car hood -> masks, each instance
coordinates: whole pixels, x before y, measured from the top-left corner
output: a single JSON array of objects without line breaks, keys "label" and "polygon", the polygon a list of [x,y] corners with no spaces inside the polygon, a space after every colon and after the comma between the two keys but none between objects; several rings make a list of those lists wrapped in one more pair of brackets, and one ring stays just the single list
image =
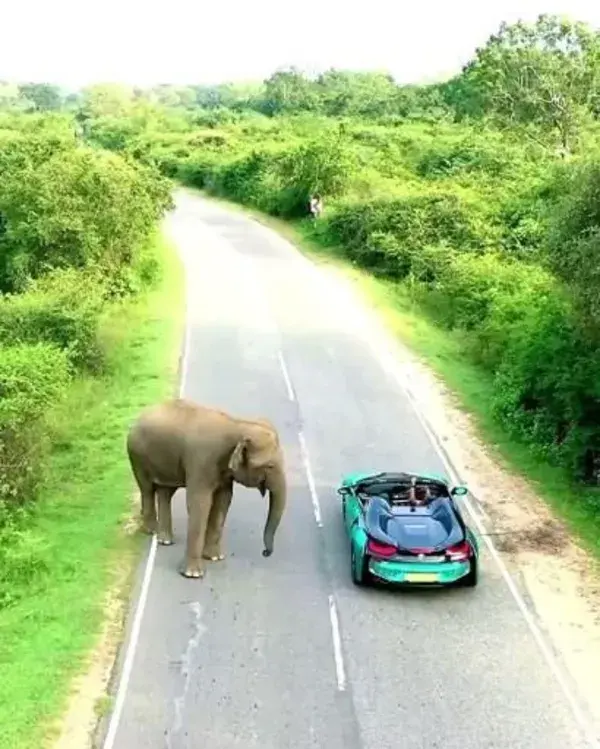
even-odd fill
[{"label": "car hood", "polygon": [[441,549],[459,543],[464,540],[463,530],[450,504],[443,500],[435,500],[426,507],[416,507],[411,511],[410,507],[393,508],[386,501],[379,497],[374,497],[369,500],[365,514],[365,522],[367,533],[376,540],[408,550]]}]

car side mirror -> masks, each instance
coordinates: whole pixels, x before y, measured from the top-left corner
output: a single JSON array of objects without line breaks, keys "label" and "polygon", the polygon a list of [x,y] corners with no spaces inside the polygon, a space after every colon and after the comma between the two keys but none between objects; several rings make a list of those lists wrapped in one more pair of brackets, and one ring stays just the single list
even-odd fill
[{"label": "car side mirror", "polygon": [[467,495],[468,491],[467,487],[463,486],[457,486],[452,489],[451,494],[454,496],[462,496]]}]

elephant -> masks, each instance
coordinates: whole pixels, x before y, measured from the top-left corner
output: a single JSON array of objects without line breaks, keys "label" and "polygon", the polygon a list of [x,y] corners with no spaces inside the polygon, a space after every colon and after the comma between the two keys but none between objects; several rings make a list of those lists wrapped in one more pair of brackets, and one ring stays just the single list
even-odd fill
[{"label": "elephant", "polygon": [[265,419],[246,420],[183,398],[177,398],[146,408],[130,427],[127,437],[127,450],[131,468],[141,494],[142,529],[149,534],[157,533],[157,542],[162,545],[173,545],[171,498],[178,488],[186,488],[188,522],[186,554],[179,570],[186,578],[202,578],[205,572],[203,559],[219,561],[225,558],[221,548],[222,533],[232,497],[234,480],[247,487],[258,488],[262,496],[269,492],[269,508],[263,534],[263,556],[268,557],[273,553],[274,537],[285,510],[287,493],[284,455],[277,430],[271,422]]}]

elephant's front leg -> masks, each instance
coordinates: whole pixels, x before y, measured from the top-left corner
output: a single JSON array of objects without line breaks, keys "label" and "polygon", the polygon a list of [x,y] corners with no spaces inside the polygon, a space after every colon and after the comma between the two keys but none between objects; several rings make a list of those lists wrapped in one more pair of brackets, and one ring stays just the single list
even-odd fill
[{"label": "elephant's front leg", "polygon": [[171,506],[171,501],[172,497],[175,492],[175,488],[165,487],[161,487],[157,489],[158,522],[158,533],[157,540],[160,545],[171,545],[174,543],[173,536]]},{"label": "elephant's front leg", "polygon": [[204,547],[207,524],[212,504],[213,493],[211,489],[188,487],[186,497],[188,516],[188,525],[186,555],[180,570],[182,576],[190,578],[202,578],[204,574],[204,562],[202,558],[202,554]]},{"label": "elephant's front leg", "polygon": [[203,554],[204,558],[213,561],[222,561],[225,557],[221,547],[223,530],[228,511],[231,503],[233,492],[233,482],[229,482],[226,486],[221,487],[214,493],[212,505],[208,520],[204,549]]}]

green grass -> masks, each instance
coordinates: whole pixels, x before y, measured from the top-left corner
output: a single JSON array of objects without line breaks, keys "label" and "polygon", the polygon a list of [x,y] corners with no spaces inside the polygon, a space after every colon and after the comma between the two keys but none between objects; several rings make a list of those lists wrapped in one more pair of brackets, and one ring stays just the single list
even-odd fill
[{"label": "green grass", "polygon": [[19,555],[24,574],[11,581],[16,603],[0,612],[0,749],[39,749],[54,735],[56,719],[64,710],[73,677],[79,673],[100,632],[105,616],[105,595],[117,578],[133,569],[141,548],[141,536],[125,532],[124,521],[131,516],[134,487],[125,453],[124,438],[130,420],[142,406],[172,394],[176,381],[183,309],[182,270],[173,250],[161,240],[158,247],[164,274],[159,284],[142,298],[111,311],[103,323],[104,338],[110,345],[110,373],[102,379],[80,381],[74,386],[67,403],[54,416],[56,437],[43,495],[20,538],[11,539],[11,555]]},{"label": "green grass", "polygon": [[593,555],[600,561],[600,494],[597,490],[575,487],[564,470],[550,465],[538,456],[525,444],[508,433],[494,417],[489,406],[492,394],[492,383],[488,374],[469,360],[460,337],[437,327],[424,310],[415,302],[406,286],[379,279],[353,265],[338,249],[321,245],[315,238],[312,228],[306,221],[289,222],[270,217],[250,208],[208,195],[208,198],[245,214],[274,229],[316,262],[333,266],[354,282],[367,301],[379,314],[386,327],[436,373],[442,378],[456,397],[458,405],[471,415],[479,436],[485,442],[496,461],[506,469],[526,480],[529,484]]}]

